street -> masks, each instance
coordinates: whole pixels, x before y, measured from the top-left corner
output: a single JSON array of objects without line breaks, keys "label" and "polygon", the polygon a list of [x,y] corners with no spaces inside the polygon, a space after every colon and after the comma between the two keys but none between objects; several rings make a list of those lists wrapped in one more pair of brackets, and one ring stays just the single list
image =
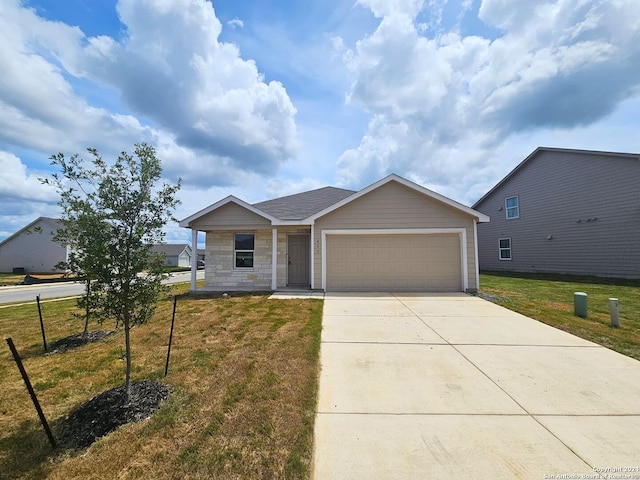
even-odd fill
[{"label": "street", "polygon": [[[70,297],[81,295],[84,290],[84,283],[71,282],[69,283],[62,283],[31,285],[23,285],[7,287],[0,287],[0,304],[20,302],[35,302],[37,296],[40,295],[41,300],[48,299]],[[171,277],[162,283],[170,284],[190,281],[190,272],[171,273]],[[197,279],[204,279],[204,271],[200,269],[197,273]]]}]

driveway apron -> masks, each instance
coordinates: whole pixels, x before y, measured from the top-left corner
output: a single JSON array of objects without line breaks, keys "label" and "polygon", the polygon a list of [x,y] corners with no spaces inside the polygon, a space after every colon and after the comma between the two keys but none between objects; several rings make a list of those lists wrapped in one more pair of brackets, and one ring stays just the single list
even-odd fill
[{"label": "driveway apron", "polygon": [[476,297],[463,294],[327,294],[325,298],[321,351],[321,367],[318,406],[315,428],[314,479],[506,479],[597,478],[640,478],[640,362]]}]

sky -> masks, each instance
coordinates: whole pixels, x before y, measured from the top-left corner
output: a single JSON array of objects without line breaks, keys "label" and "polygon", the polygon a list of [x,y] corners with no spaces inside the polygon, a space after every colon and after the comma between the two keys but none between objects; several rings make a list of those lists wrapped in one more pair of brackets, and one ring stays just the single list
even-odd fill
[{"label": "sky", "polygon": [[[59,216],[57,193],[38,180],[56,173],[48,159],[55,153],[86,155],[86,148],[97,148],[106,161],[144,141],[155,148],[167,182],[183,181],[176,217],[182,219],[231,194],[252,203],[325,186],[360,189],[393,172],[469,207],[538,146],[639,153],[640,149],[640,6],[639,0],[305,0],[1,0],[0,5],[0,241],[41,216]],[[169,224],[166,241],[190,243],[190,230]]]}]

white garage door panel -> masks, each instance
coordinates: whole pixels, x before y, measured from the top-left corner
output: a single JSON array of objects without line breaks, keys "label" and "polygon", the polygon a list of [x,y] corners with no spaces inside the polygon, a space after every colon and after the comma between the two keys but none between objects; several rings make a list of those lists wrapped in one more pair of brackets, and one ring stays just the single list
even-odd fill
[{"label": "white garage door panel", "polygon": [[462,291],[460,240],[458,234],[424,234],[404,235],[386,234],[384,235],[327,235],[326,251],[327,255],[326,287],[328,291],[368,290],[373,291]]}]

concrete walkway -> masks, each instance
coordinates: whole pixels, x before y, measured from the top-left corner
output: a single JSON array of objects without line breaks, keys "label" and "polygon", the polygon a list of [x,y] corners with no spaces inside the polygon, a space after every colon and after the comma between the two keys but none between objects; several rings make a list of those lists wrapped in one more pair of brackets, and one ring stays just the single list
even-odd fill
[{"label": "concrete walkway", "polygon": [[494,479],[595,478],[599,470],[604,478],[640,478],[640,362],[475,297],[462,294],[325,294],[319,399],[315,430],[314,479]]}]

